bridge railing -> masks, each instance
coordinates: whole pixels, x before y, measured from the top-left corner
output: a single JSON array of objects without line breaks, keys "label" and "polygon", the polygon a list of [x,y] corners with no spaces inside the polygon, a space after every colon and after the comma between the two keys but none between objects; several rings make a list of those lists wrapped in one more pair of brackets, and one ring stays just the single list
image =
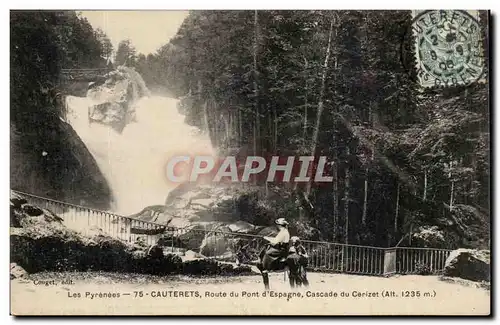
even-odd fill
[{"label": "bridge railing", "polygon": [[141,240],[150,245],[155,244],[161,234],[165,232],[166,226],[155,223],[123,216],[106,211],[98,210],[42,197],[31,194],[18,191],[12,191],[26,199],[28,203],[49,210],[63,218],[65,226],[86,235],[94,235],[100,232],[125,241],[133,242]]},{"label": "bridge railing", "polygon": [[80,80],[81,81],[92,81],[97,78],[104,76],[114,70],[107,68],[95,68],[91,69],[61,69],[60,74],[60,81],[68,81],[72,80],[76,81]]},{"label": "bridge railing", "polygon": [[[123,216],[105,211],[98,210],[41,197],[27,193],[12,191],[23,197],[31,204],[50,210],[63,218],[65,225],[69,228],[87,235],[91,235],[99,231],[122,240],[131,242],[142,241],[149,245],[158,244],[168,251],[175,252],[189,249],[208,258],[247,264],[255,264],[258,260],[260,253],[267,243],[262,236],[221,230],[209,230],[191,227],[183,228],[177,228]],[[415,274],[435,274],[444,270],[446,260],[450,254],[452,250],[429,248],[393,247],[388,248],[304,240],[303,244],[308,254],[308,269],[323,272],[333,272],[368,275]]]}]

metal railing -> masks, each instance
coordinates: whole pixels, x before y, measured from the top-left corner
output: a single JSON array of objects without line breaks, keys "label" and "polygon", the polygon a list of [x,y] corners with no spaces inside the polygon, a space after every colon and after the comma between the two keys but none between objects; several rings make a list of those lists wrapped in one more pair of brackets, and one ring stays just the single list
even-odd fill
[{"label": "metal railing", "polygon": [[380,275],[384,274],[384,258],[385,248],[373,247],[369,246],[353,245],[326,242],[304,241],[304,246],[309,256],[309,267],[314,270],[321,271],[332,271],[346,273],[374,275]]},{"label": "metal railing", "polygon": [[94,79],[105,75],[114,70],[113,69],[105,68],[94,68],[92,69],[61,69],[60,74],[60,80],[67,81],[72,80],[76,80],[89,81]]},{"label": "metal railing", "polygon": [[[183,228],[170,227],[152,222],[145,221],[108,212],[58,201],[18,191],[11,191],[24,198],[31,204],[49,210],[62,217],[65,225],[69,228],[87,235],[94,235],[101,232],[128,242],[142,241],[148,245],[158,244],[163,247],[166,252],[183,252],[190,250],[203,257],[245,264],[255,264],[266,244],[262,236],[215,229],[206,229],[201,225]],[[308,254],[308,269],[321,272],[333,272],[368,275],[415,274],[435,274],[444,270],[446,260],[450,254],[452,250],[429,248],[398,247],[386,248],[304,240],[303,244]]]},{"label": "metal railing", "polygon": [[441,271],[445,268],[445,263],[452,250],[429,248],[421,248],[399,247],[396,249],[395,268],[395,272],[399,274],[413,274],[417,273],[422,274],[433,274]]},{"label": "metal railing", "polygon": [[155,244],[160,236],[165,232],[167,226],[123,216],[109,212],[85,207],[42,197],[31,194],[18,191],[11,191],[26,199],[28,203],[51,211],[61,217],[68,228],[79,232],[87,236],[96,235],[102,233],[122,240],[131,242],[142,241],[148,245]]}]

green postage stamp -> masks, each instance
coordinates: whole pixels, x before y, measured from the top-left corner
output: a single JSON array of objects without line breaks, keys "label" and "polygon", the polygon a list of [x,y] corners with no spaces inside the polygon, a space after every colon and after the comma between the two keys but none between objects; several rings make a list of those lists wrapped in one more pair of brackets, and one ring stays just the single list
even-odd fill
[{"label": "green postage stamp", "polygon": [[484,54],[484,31],[479,23],[480,19],[479,12],[475,10],[425,10],[421,11],[415,10],[413,13],[414,21],[412,25],[413,34],[415,38],[416,65],[418,81],[425,88],[434,87],[463,86],[471,83],[480,81],[484,82],[484,76],[486,68]]}]

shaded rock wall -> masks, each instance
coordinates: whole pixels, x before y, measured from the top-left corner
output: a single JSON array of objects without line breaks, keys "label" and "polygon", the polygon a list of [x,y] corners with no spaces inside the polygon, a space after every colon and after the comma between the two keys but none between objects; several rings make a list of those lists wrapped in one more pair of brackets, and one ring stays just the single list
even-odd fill
[{"label": "shaded rock wall", "polygon": [[37,123],[25,124],[19,127],[11,123],[10,134],[11,138],[10,161],[11,188],[41,196],[58,199],[58,200],[105,210],[109,209],[112,196],[111,191],[95,160],[71,126],[55,115],[41,115]]}]

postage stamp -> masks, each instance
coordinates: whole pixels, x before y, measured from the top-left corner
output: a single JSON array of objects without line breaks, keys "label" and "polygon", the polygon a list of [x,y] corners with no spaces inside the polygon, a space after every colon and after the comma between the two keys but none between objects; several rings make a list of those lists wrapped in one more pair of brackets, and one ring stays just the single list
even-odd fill
[{"label": "postage stamp", "polygon": [[414,20],[412,26],[415,39],[416,65],[418,80],[423,87],[444,87],[463,86],[475,82],[484,82],[484,77],[486,66],[484,60],[483,32],[479,23],[479,12],[472,10],[467,11],[457,10],[436,10],[420,11],[413,11]]},{"label": "postage stamp", "polygon": [[[491,314],[490,153],[489,85],[485,72],[489,54],[482,42],[487,35],[488,12],[445,10],[281,10],[139,11],[11,10],[10,15],[10,298],[12,315],[161,315],[327,315],[459,315],[486,316]],[[401,62],[402,44],[411,49],[411,70]],[[400,41],[410,33],[412,42]],[[427,88],[446,87],[437,92]]]}]

